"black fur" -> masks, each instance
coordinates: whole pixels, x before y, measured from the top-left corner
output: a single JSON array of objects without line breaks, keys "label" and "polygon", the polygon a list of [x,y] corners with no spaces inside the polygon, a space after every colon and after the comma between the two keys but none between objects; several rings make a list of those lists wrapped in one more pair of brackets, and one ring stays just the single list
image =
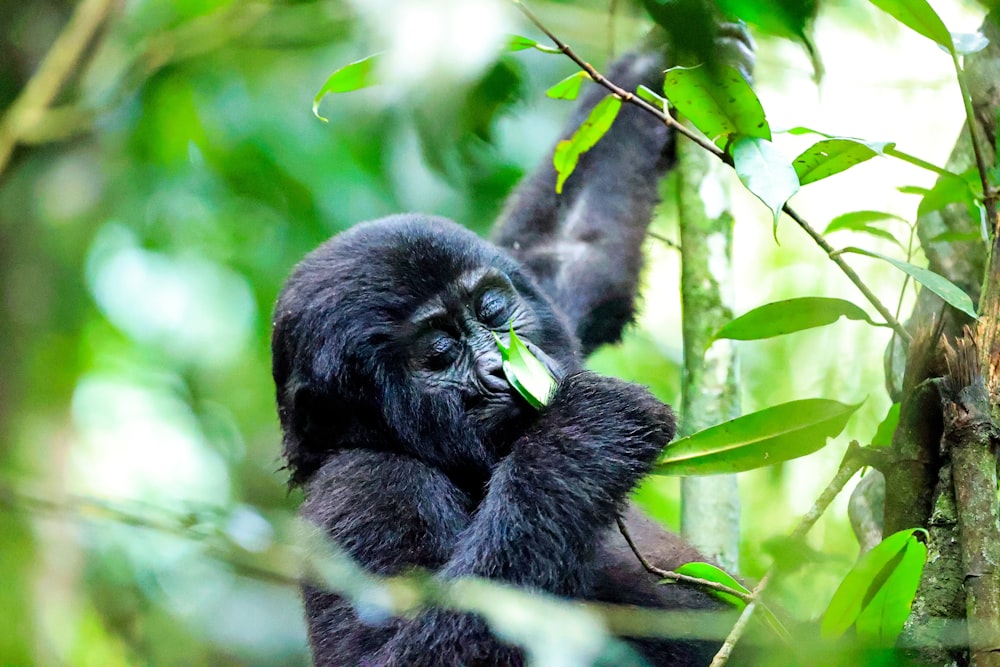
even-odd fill
[{"label": "black fur", "polygon": [[[608,136],[584,156],[561,196],[554,195],[554,174],[549,160],[516,192],[491,245],[454,223],[438,218],[407,214],[359,225],[327,242],[299,264],[279,298],[274,321],[273,362],[286,459],[293,483],[306,489],[303,514],[370,571],[389,575],[420,566],[446,577],[480,576],[558,595],[660,607],[699,608],[714,606],[704,594],[677,586],[662,587],[639,567],[614,527],[615,516],[627,510],[636,534],[663,568],[700,558],[693,550],[626,509],[626,497],[676,431],[673,412],[642,387],[581,370],[581,356],[601,343],[616,340],[631,317],[641,259],[639,248],[656,199],[656,181],[672,162],[672,139],[662,124],[626,105]],[[344,598],[307,586],[304,592],[313,655],[317,665],[518,665],[523,653],[494,639],[479,618],[437,610],[409,620],[365,622]],[[503,327],[481,325],[475,316],[483,275],[492,276],[517,331],[561,380],[549,404],[538,413],[496,380],[499,366],[489,328],[502,334]],[[654,665],[707,665],[713,646],[677,640],[637,644]],[[627,87],[659,84],[664,64],[657,55],[625,57],[609,75]],[[449,331],[440,348],[461,345],[462,355],[446,370],[422,360],[426,329]],[[568,133],[604,94],[594,85],[581,102]]]}]

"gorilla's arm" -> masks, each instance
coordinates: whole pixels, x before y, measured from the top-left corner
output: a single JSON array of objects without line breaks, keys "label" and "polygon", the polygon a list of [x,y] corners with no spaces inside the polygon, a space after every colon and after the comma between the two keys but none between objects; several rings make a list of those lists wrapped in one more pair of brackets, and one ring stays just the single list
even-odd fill
[{"label": "gorilla's arm", "polygon": [[[440,472],[410,459],[396,466],[392,454],[349,452],[331,458],[310,485],[306,515],[368,567],[380,573],[397,572],[409,565],[437,569],[443,577],[479,576],[574,598],[592,592],[594,552],[627,495],[675,430],[672,411],[639,386],[585,372],[567,377],[537,422],[513,443],[511,453],[496,466],[484,498],[467,521],[468,501]],[[318,666],[323,664],[324,642],[338,660],[357,649],[385,639],[374,664],[503,664],[517,654],[493,640],[482,622],[475,617],[438,610],[376,631],[363,625],[344,603],[314,592],[311,599],[321,617],[309,610]]]},{"label": "gorilla's arm", "polygon": [[[494,240],[509,251],[534,273],[543,290],[567,317],[586,354],[603,343],[617,341],[625,324],[631,321],[641,261],[641,245],[658,197],[657,182],[673,163],[673,136],[662,122],[644,111],[626,102],[608,133],[589,151],[583,155],[560,195],[555,192],[556,176],[550,150],[534,173],[517,188],[494,230]],[[658,91],[662,86],[665,63],[661,48],[627,56],[616,62],[606,74],[611,81],[633,92],[640,83]],[[605,88],[590,82],[561,139],[569,138],[596,104],[609,93]]]}]

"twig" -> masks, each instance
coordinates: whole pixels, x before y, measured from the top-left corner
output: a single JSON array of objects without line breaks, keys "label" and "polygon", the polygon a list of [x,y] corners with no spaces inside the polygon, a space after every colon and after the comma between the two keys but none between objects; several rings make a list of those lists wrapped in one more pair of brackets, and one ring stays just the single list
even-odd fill
[{"label": "twig", "polygon": [[[791,540],[802,540],[855,473],[863,467],[872,463],[873,456],[871,451],[860,447],[856,441],[852,441],[849,446],[834,477],[807,512],[790,535]],[[757,606],[756,603],[779,567],[779,563],[774,563],[753,590],[751,596],[753,601],[746,606],[737,622],[713,659],[710,667],[721,667],[726,664],[735,646],[745,632],[747,625]]]},{"label": "twig", "polygon": [[[559,51],[571,59],[597,83],[603,86],[625,102],[636,105],[659,119],[676,132],[686,137],[728,165],[733,166],[732,158],[714,144],[696,134],[678,122],[671,116],[609,80],[572,50],[568,45],[556,36],[519,0],[513,0],[528,19],[552,41]],[[893,329],[905,340],[910,341],[912,337],[878,298],[864,283],[858,275],[808,222],[786,204],[781,210],[790,217],[825,251],[830,259],[838,266]]]},{"label": "twig", "polygon": [[621,516],[616,518],[618,527],[629,547],[639,562],[646,571],[663,579],[669,579],[676,582],[709,589],[736,597],[749,604],[754,601],[753,595],[732,588],[724,584],[663,569],[656,566],[649,562],[639,550],[632,538]]},{"label": "twig", "polygon": [[666,237],[654,232],[647,230],[646,235],[662,243],[668,247],[679,251],[681,248],[680,244]]},{"label": "twig", "polygon": [[559,51],[571,59],[597,83],[607,89],[625,102],[633,104],[652,114],[668,126],[726,162],[730,162],[728,156],[720,149],[712,143],[696,134],[680,123],[666,112],[655,107],[631,92],[622,88],[602,75],[599,71],[579,56],[571,47],[556,36],[519,0],[513,0],[528,19],[552,41]]},{"label": "twig", "polygon": [[0,124],[0,174],[2,174],[22,136],[35,125],[51,103],[73,71],[87,46],[111,12],[115,0],[82,0],[46,55],[38,69],[6,112]]}]

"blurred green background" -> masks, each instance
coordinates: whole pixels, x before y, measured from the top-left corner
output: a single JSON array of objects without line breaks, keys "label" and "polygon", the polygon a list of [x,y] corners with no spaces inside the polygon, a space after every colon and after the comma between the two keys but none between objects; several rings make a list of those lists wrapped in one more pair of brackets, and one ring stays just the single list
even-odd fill
[{"label": "blurred green background", "polygon": [[[484,234],[516,181],[542,159],[571,107],[544,97],[544,89],[575,70],[567,59],[535,52],[501,53],[508,33],[542,39],[509,2],[484,0],[237,2],[230,0],[131,0],[109,4],[109,17],[52,105],[0,174],[0,665],[300,665],[308,662],[297,592],[272,573],[285,570],[300,496],[285,489],[269,364],[270,313],[280,285],[295,262],[318,243],[355,222],[409,209],[447,215]],[[843,0],[822,5],[815,36],[828,72],[818,87],[806,54],[791,42],[761,38],[756,83],[773,127],[804,125],[839,134],[899,142],[900,149],[943,164],[962,122],[961,102],[946,55],[862,2]],[[744,411],[812,395],[865,404],[842,437],[812,457],[743,476],[743,574],[758,577],[769,561],[763,543],[787,532],[833,473],[849,439],[868,440],[890,404],[882,387],[881,359],[888,335],[852,321],[740,348]],[[775,245],[766,209],[733,186],[737,227],[732,295],[737,313],[771,300],[811,294],[857,299],[846,280],[793,227],[781,225]],[[648,384],[666,401],[677,403],[680,337],[676,250],[650,239],[642,314],[623,345],[597,353],[594,368]],[[803,191],[793,203],[819,227],[846,210],[883,209],[912,220],[919,199],[897,192],[898,185],[930,185],[934,175],[901,163],[877,160]],[[0,0],[0,110],[10,107],[78,6],[72,2]],[[547,25],[599,68],[648,27],[636,2],[585,1],[532,3]],[[786,607],[802,620],[820,611],[857,552],[840,502],[811,535],[818,562],[776,586]],[[391,46],[381,86],[323,100],[326,125],[311,114],[312,97],[334,68]],[[656,479],[639,493],[652,512],[671,524],[677,521],[677,480]],[[860,258],[855,265],[884,301],[896,304],[903,278],[892,269]],[[983,12],[972,2],[934,2],[952,31],[975,31]],[[657,233],[676,237],[668,182]],[[898,255],[894,246],[843,235],[840,241]],[[775,141],[793,156],[801,138],[779,135]]]}]

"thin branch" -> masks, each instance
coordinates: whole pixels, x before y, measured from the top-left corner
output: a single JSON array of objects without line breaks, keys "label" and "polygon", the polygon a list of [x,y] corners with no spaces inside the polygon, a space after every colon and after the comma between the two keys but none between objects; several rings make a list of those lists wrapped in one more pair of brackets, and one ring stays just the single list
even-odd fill
[{"label": "thin branch", "polygon": [[[794,541],[803,539],[847,483],[862,467],[873,464],[879,453],[860,447],[856,441],[852,441],[849,446],[834,477],[817,499],[807,513],[803,515],[798,524],[789,536]],[[749,621],[757,607],[756,602],[767,587],[779,567],[780,563],[774,563],[753,590],[751,596],[754,602],[747,605],[711,663],[711,667],[721,667],[726,664],[735,646],[742,637]]]},{"label": "thin branch", "polygon": [[841,270],[875,308],[887,323],[900,336],[908,342],[912,342],[912,336],[902,325],[890,311],[867,286],[861,278],[833,247],[829,244],[823,236],[818,232],[799,214],[786,204],[783,208],[783,212],[799,225]]},{"label": "thin branch", "polygon": [[676,242],[666,237],[654,232],[647,230],[646,235],[662,243],[668,247],[680,251],[682,246]]},{"label": "thin branch", "polygon": [[49,50],[38,69],[6,112],[0,124],[0,174],[2,174],[12,155],[14,149],[25,133],[30,131],[43,115],[79,62],[85,49],[113,9],[115,0],[82,0],[66,25]]},{"label": "thin branch", "polygon": [[988,219],[995,220],[997,213],[996,199],[994,191],[989,182],[988,167],[976,129],[976,118],[972,103],[972,96],[967,84],[964,73],[956,53],[953,49],[951,54],[963,101],[963,107],[965,112],[967,125],[984,197],[984,204],[987,210]]},{"label": "thin branch", "polygon": [[747,604],[752,603],[754,599],[752,595],[732,588],[718,582],[682,574],[657,567],[648,561],[640,551],[631,536],[622,518],[618,516],[617,523],[619,530],[639,562],[646,571],[663,579],[669,579],[676,582],[705,588],[737,597]]},{"label": "thin branch", "polygon": [[[673,130],[694,142],[699,146],[727,164],[733,165],[731,157],[714,144],[700,136],[678,122],[671,116],[609,80],[572,50],[568,45],[556,36],[519,0],[512,0],[532,23],[554,43],[559,51],[571,59],[597,83],[603,86],[625,102],[633,104],[658,118]],[[893,329],[905,340],[910,341],[912,337],[878,298],[864,283],[858,275],[835,251],[818,232],[809,225],[807,221],[786,204],[783,208],[783,212],[794,220],[827,254],[830,259],[838,266]]]},{"label": "thin branch", "polygon": [[583,59],[568,45],[556,36],[519,0],[512,0],[531,22],[553,42],[560,52],[564,54],[576,63],[594,81],[607,89],[625,102],[633,104],[652,114],[672,129],[686,137],[725,162],[730,163],[729,159],[723,151],[707,140],[690,130],[664,111],[655,107],[631,92],[622,88],[602,75],[599,71]]}]

